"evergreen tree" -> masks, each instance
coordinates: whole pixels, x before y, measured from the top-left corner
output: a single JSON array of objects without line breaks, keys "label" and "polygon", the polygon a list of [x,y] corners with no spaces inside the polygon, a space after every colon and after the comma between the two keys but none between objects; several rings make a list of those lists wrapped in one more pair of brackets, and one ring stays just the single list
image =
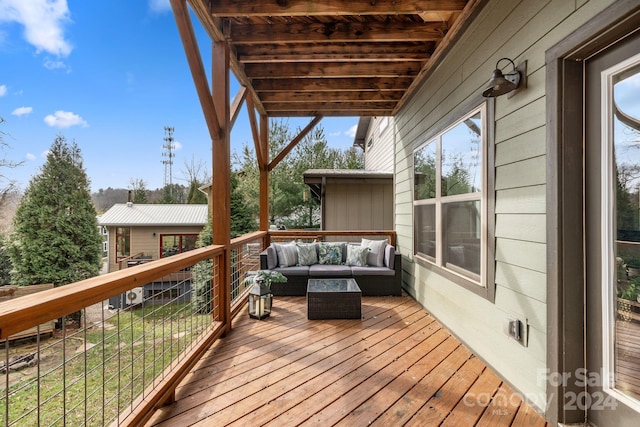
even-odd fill
[{"label": "evergreen tree", "polygon": [[[209,313],[211,310],[212,289],[211,291],[213,271],[212,272],[213,264],[211,260],[205,260],[198,263],[192,267],[192,292],[191,303],[194,311],[198,313]],[[199,235],[195,246],[199,248],[211,245],[213,240],[212,234],[211,217],[209,217],[207,223]]]},{"label": "evergreen tree", "polygon": [[238,189],[238,184],[239,180],[237,171],[231,174],[231,192],[230,199],[231,221],[231,237],[233,238],[257,230],[258,226],[256,220],[256,213],[247,208],[243,194]]},{"label": "evergreen tree", "polygon": [[45,283],[51,283],[60,286],[98,275],[101,263],[102,238],[99,234],[95,208],[90,200],[89,181],[83,168],[80,150],[75,143],[68,144],[63,136],[58,136],[50,148],[47,159],[39,174],[32,178],[18,207],[14,219],[14,230],[9,251],[15,269],[11,279],[14,284],[24,286]]},{"label": "evergreen tree", "polygon": [[131,201],[137,204],[145,204],[149,203],[148,192],[145,183],[143,179],[133,179],[133,177],[130,181],[130,190],[132,194]]},{"label": "evergreen tree", "polygon": [[186,199],[185,194],[185,188],[178,184],[168,184],[163,187],[162,191],[162,195],[158,202],[158,203],[163,204],[180,204],[185,203]]},{"label": "evergreen tree", "polygon": [[196,181],[190,183],[187,196],[187,204],[207,204],[207,198],[205,194],[199,189],[204,185]]},{"label": "evergreen tree", "polygon": [[[309,169],[362,169],[364,165],[363,155],[352,148],[344,151],[329,147],[324,134],[324,129],[317,125],[270,173],[269,181],[270,189],[269,209],[271,223],[281,223],[290,228],[308,227],[316,224],[319,217],[319,207],[316,201],[309,197],[308,188],[303,181],[303,173]],[[259,174],[254,151],[244,144],[241,155],[234,153],[234,166],[242,177],[237,190],[244,195],[245,207],[257,215],[259,195]],[[293,138],[294,134],[290,132],[287,121],[276,120],[270,122],[269,133],[269,143],[270,159],[274,159]]]},{"label": "evergreen tree", "polygon": [[6,244],[6,240],[4,235],[0,234],[0,286],[5,285],[10,283],[10,273],[13,267],[9,256]]}]

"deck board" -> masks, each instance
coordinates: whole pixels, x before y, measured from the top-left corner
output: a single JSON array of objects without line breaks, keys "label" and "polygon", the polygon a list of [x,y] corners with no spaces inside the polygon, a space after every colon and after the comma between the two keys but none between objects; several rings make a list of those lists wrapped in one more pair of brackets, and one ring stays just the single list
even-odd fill
[{"label": "deck board", "polygon": [[[264,425],[280,426],[309,425],[394,425],[546,425],[542,417],[525,404],[495,375],[410,297],[363,297],[363,320],[307,320],[305,297],[280,297],[276,299],[271,317],[260,322],[240,314],[234,321],[232,331],[209,350],[176,390],[176,402],[155,412],[147,426]],[[491,401],[477,402],[468,396],[491,396]]]}]

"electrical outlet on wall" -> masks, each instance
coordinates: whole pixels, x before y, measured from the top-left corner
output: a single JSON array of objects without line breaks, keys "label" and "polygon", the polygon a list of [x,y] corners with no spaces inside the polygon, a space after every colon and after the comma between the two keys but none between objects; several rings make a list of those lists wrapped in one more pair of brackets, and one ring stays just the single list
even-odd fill
[{"label": "electrical outlet on wall", "polygon": [[524,346],[528,346],[528,323],[526,319],[523,321],[515,317],[509,317],[504,319],[503,326],[503,330],[506,335],[518,342]]}]

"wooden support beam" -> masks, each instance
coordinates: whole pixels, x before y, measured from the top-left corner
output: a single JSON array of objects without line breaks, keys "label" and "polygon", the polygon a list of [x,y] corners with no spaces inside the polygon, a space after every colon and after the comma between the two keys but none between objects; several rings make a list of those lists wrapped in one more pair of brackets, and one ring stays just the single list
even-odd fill
[{"label": "wooden support beam", "polygon": [[382,91],[378,92],[356,91],[324,92],[294,91],[270,92],[265,92],[261,94],[262,101],[266,108],[269,108],[269,103],[278,103],[317,102],[329,99],[335,102],[350,102],[365,101],[370,102],[397,101],[402,98],[404,92],[399,90],[397,91]]},{"label": "wooden support beam", "polygon": [[245,74],[253,79],[270,78],[319,78],[323,77],[340,78],[361,77],[368,78],[384,78],[409,77],[417,75],[421,71],[422,62],[320,62],[315,63],[269,63],[259,64],[251,63],[245,65]]},{"label": "wooden support beam", "polygon": [[[212,17],[209,10],[210,6],[209,1],[195,0],[189,0],[189,3],[193,12],[196,16],[211,39],[213,41],[223,41],[227,39],[220,29],[222,26],[221,18]],[[248,78],[244,74],[242,65],[237,59],[236,55],[231,56],[230,68],[241,85],[246,86],[251,93],[255,96],[255,93]],[[266,114],[261,103],[257,102],[256,105],[256,109],[262,114]]]},{"label": "wooden support beam", "polygon": [[269,171],[273,170],[282,159],[303,139],[321,120],[324,117],[321,115],[316,115],[306,127],[295,137],[293,139],[269,164],[268,169]]},{"label": "wooden support beam", "polygon": [[[354,117],[354,110],[344,109],[346,110],[332,110],[328,111],[302,110],[294,109],[286,111],[279,111],[269,112],[270,117],[307,117],[314,116],[321,113],[324,117]],[[386,116],[393,116],[393,109],[380,109],[368,108],[366,109],[361,109],[357,110],[358,116],[363,117]],[[295,103],[290,108],[296,108]]]},{"label": "wooden support beam", "polygon": [[230,41],[233,45],[248,44],[283,43],[300,43],[300,39],[308,43],[315,42],[354,43],[354,41],[387,42],[415,42],[440,41],[443,37],[447,30],[447,23],[399,23],[371,22],[365,23],[343,22],[332,22],[328,23],[292,24],[257,24],[231,27]]},{"label": "wooden support beam", "polygon": [[371,43],[366,42],[353,44],[325,43],[293,45],[288,44],[248,45],[236,45],[236,53],[241,63],[289,62],[320,62],[339,61],[343,62],[376,61],[404,62],[409,61],[427,61],[430,56],[429,52],[433,49],[433,43]]},{"label": "wooden support beam", "polygon": [[365,101],[345,102],[333,102],[329,101],[313,102],[298,102],[294,104],[285,102],[283,103],[274,103],[264,104],[266,109],[272,114],[282,111],[289,111],[294,109],[298,109],[304,111],[317,111],[322,115],[324,111],[330,113],[333,111],[344,111],[348,110],[352,112],[357,111],[370,109],[391,110],[395,107],[398,101],[392,101],[370,102]]},{"label": "wooden support beam", "polygon": [[267,115],[260,115],[260,146],[259,148],[262,153],[262,157],[264,161],[263,165],[259,168],[260,174],[260,230],[265,231],[269,229],[269,187],[269,172],[267,164],[269,160],[269,120]]},{"label": "wooden support beam", "polygon": [[425,12],[444,12],[461,11],[467,3],[463,0],[380,0],[376,1],[366,0],[317,0],[257,1],[225,0],[217,0],[212,2],[210,10],[212,16],[318,16],[359,15],[388,14],[392,15],[401,14],[419,14]]},{"label": "wooden support beam", "polygon": [[235,97],[233,102],[231,106],[229,123],[230,121],[230,129],[233,129],[236,120],[238,116],[241,109],[243,103],[247,95],[248,90],[245,86],[241,86]]},{"label": "wooden support beam", "polygon": [[217,117],[222,126],[221,133],[212,142],[212,197],[210,203],[210,207],[212,215],[212,238],[214,245],[225,245],[225,255],[221,261],[220,270],[220,285],[217,291],[220,303],[221,319],[227,331],[231,330],[231,315],[230,308],[231,284],[230,231],[231,227],[230,194],[230,125],[229,121],[230,115],[230,82],[229,69],[230,53],[228,43],[222,42],[213,42],[212,57],[212,80],[214,84],[212,99],[217,113]]},{"label": "wooden support beam", "polygon": [[411,84],[412,78],[408,77],[392,78],[368,78],[363,77],[359,78],[313,78],[286,80],[280,80],[276,79],[268,80],[258,80],[254,81],[253,86],[258,93],[272,91],[328,91],[333,92],[342,90],[347,91],[373,91],[406,90]]},{"label": "wooden support beam", "polygon": [[255,110],[253,100],[251,96],[247,98],[247,110],[249,118],[249,121],[255,148],[257,161],[259,170],[266,167],[267,161],[265,155],[262,150],[261,143],[261,136],[258,127],[255,114]]},{"label": "wooden support beam", "polygon": [[222,133],[220,124],[211,95],[206,75],[197,42],[186,4],[186,0],[170,0],[174,16],[183,45],[191,72],[207,125],[212,140],[218,138]]}]

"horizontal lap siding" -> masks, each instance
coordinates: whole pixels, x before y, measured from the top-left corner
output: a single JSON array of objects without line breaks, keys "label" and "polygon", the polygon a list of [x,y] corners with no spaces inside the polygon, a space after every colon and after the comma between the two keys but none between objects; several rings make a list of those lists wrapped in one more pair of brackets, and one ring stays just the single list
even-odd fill
[{"label": "horizontal lap siding", "polygon": [[[394,170],[393,153],[393,147],[394,125],[392,117],[386,118],[387,122],[386,128],[381,131],[379,127],[382,122],[383,118],[377,117],[372,119],[372,125],[366,139],[365,144],[366,155],[365,160],[365,169],[368,170],[392,172]],[[369,141],[373,142],[369,147]]]},{"label": "horizontal lap siding", "polygon": [[[542,1],[520,1],[501,0],[489,2],[448,54],[446,59],[423,85],[421,89],[395,118],[396,142],[396,227],[399,248],[405,259],[403,266],[405,287],[455,334],[520,392],[531,397],[539,408],[545,408],[546,386],[537,377],[539,370],[546,368],[546,337],[548,326],[546,322],[546,190],[546,144],[545,51],[575,30],[612,2],[607,0],[577,1],[558,0]],[[483,90],[497,61],[500,57],[510,57],[518,64],[527,61],[528,87],[510,98],[503,96],[495,100],[494,169],[488,172],[495,175],[495,237],[495,285],[495,303],[480,297],[413,261],[413,214],[412,195],[413,152],[446,117],[460,111],[460,106]],[[502,331],[504,318],[514,316],[528,322],[528,343],[526,347],[508,338]]]}]

